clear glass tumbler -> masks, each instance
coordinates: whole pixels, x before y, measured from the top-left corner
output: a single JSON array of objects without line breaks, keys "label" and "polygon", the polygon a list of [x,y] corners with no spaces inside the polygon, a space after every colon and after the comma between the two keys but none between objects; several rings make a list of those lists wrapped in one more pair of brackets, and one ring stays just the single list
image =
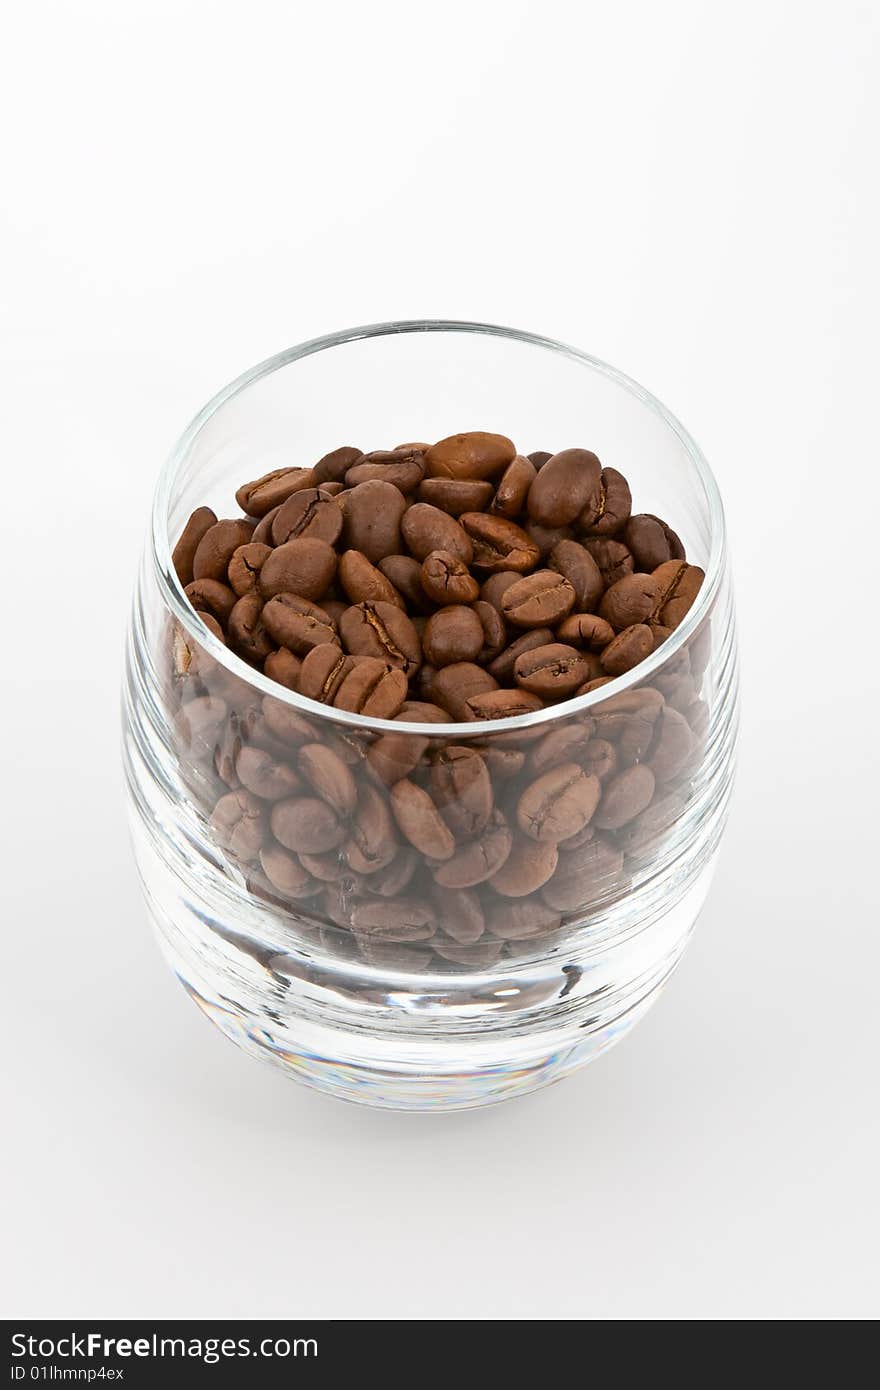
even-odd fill
[{"label": "clear glass tumbler", "polygon": [[[483,324],[419,321],[368,326],[304,343],[252,369],[213,398],[184,433],[159,480],[130,626],[124,696],[124,749],[135,853],[149,911],[168,962],[201,1009],[231,1040],[314,1087],[351,1101],[404,1109],[455,1109],[486,1104],[536,1089],[590,1061],[631,1028],[653,1002],[681,956],[709,887],[731,789],[737,720],[737,665],[723,514],[713,475],[688,433],[659,402],[629,378],[579,351],[531,334]],[[304,699],[249,666],[213,637],[189,605],[170,562],[173,543],[192,510],[205,503],[230,516],[237,485],[278,467],[312,463],[343,442],[371,450],[407,440],[435,440],[469,428],[502,432],[523,451],[584,446],[628,476],[638,510],[667,517],[706,576],[698,598],[674,633],[641,665],[598,690],[556,706],[496,722],[423,725],[369,719]],[[300,787],[302,759],[326,757],[329,748],[347,768],[338,848],[298,859],[272,839],[272,799],[255,795],[240,780],[247,761],[268,756],[288,781],[272,795]],[[550,850],[522,835],[517,818],[524,794],[537,785],[552,802],[573,767],[600,779],[603,795],[587,829]],[[389,806],[403,777],[433,798],[457,838],[454,856],[442,864],[401,841]],[[523,893],[519,869],[543,853],[542,886]],[[503,858],[511,867],[500,883],[487,882]]]}]

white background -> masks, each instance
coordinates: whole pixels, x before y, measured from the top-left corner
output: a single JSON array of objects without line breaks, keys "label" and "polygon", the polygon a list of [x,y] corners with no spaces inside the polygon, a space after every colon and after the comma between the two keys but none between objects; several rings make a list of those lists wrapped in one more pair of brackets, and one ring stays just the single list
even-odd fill
[{"label": "white background", "polygon": [[[3,1310],[7,1315],[643,1318],[856,1317],[878,1314],[878,854],[880,588],[878,454],[880,11],[874,2],[613,3],[213,3],[82,1],[16,6],[0,53],[3,563],[2,796],[5,1137]],[[737,578],[744,672],[744,722],[738,793],[714,889],[688,956],[656,1009],[614,1053],[567,1083],[506,1107],[444,1118],[363,1112],[311,1094],[239,1054],[208,1027],[163,967],[142,913],[122,812],[117,730],[122,634],[155,474],[179,431],[208,395],[249,364],[299,339],[360,322],[424,315],[481,318],[545,332],[591,351],[641,379],[688,424],[715,467],[727,504]]]}]

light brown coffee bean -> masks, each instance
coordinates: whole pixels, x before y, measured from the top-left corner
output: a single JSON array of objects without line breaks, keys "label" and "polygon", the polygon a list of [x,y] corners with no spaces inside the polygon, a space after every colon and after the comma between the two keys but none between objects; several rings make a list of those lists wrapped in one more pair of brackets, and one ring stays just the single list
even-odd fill
[{"label": "light brown coffee bean", "polygon": [[[429,744],[429,740],[413,734],[383,734],[371,744],[367,752],[366,759],[368,765],[383,784],[390,786],[410,774],[420,763]],[[447,715],[438,710],[443,723]]]},{"label": "light brown coffee bean", "polygon": [[599,607],[599,614],[618,632],[634,624],[645,623],[652,615],[662,593],[661,584],[651,575],[633,574],[617,581],[604,594]]},{"label": "light brown coffee bean", "polygon": [[491,604],[482,600],[476,600],[473,605],[473,610],[479,620],[483,636],[482,644],[475,658],[481,664],[487,665],[495,659],[505,647],[507,638],[506,625],[498,610]]},{"label": "light brown coffee bean", "polygon": [[558,914],[541,902],[532,900],[499,903],[490,909],[487,921],[487,929],[494,936],[505,942],[513,942],[547,936],[559,928],[562,919]]},{"label": "light brown coffee bean", "polygon": [[599,808],[594,818],[594,823],[598,829],[613,830],[621,828],[647,807],[653,797],[655,786],[655,777],[651,768],[644,764],[636,764],[620,771],[607,781],[604,787]]},{"label": "light brown coffee bean", "polygon": [[351,770],[331,748],[318,743],[312,743],[300,747],[298,757],[298,767],[300,774],[314,792],[343,818],[351,814],[355,808],[357,797],[355,780]]},{"label": "light brown coffee bean", "polygon": [[351,871],[339,847],[321,854],[299,853],[299,862],[309,875],[323,884],[330,883],[340,884],[345,888],[350,886],[352,891],[360,890],[365,880]]},{"label": "light brown coffee bean", "polygon": [[247,744],[239,749],[235,762],[235,770],[242,785],[255,796],[262,800],[273,801],[292,796],[302,788],[301,780],[289,764],[278,762],[267,750]]},{"label": "light brown coffee bean", "polygon": [[543,702],[537,695],[524,689],[512,689],[502,688],[475,695],[468,699],[467,704],[468,718],[472,720],[491,720],[512,718],[531,713],[543,708]]},{"label": "light brown coffee bean", "polygon": [[480,511],[486,507],[492,498],[493,492],[492,484],[486,481],[432,477],[424,480],[418,488],[417,496],[419,501],[437,507],[455,517],[459,517],[464,512]]},{"label": "light brown coffee bean", "polygon": [[282,593],[293,594],[308,600],[318,600],[324,595],[335,575],[337,559],[335,550],[324,541],[306,537],[287,542],[277,547],[264,563],[259,575],[259,587],[264,598],[269,599]]},{"label": "light brown coffee bean", "polygon": [[412,557],[405,555],[387,556],[379,562],[378,569],[404,600],[404,608],[408,607],[411,613],[423,613],[429,611],[430,605],[421,586],[421,564]]},{"label": "light brown coffee bean", "polygon": [[602,782],[614,774],[618,766],[618,757],[615,745],[602,738],[593,738],[588,741],[580,760],[585,771],[595,776]]},{"label": "light brown coffee bean", "polygon": [[314,797],[297,797],[276,802],[271,809],[271,829],[276,839],[286,848],[295,852],[324,853],[343,843],[346,837],[346,828],[344,823],[326,802]]},{"label": "light brown coffee bean", "polygon": [[451,436],[438,442],[429,449],[425,456],[428,472],[431,476],[470,479],[484,479],[494,477],[503,471],[516,455],[515,445],[505,436],[483,432],[470,432]]},{"label": "light brown coffee bean", "polygon": [[595,490],[601,474],[601,465],[595,454],[586,450],[574,448],[564,450],[554,456],[543,465],[529,491],[527,502],[529,516],[544,527],[558,527],[573,523],[587,504]]},{"label": "light brown coffee bean", "polygon": [[522,654],[517,659],[514,666],[514,677],[518,686],[546,700],[562,698],[572,693],[589,677],[589,665],[586,656],[570,646],[560,643],[551,643]]},{"label": "light brown coffee bean", "polygon": [[285,647],[281,647],[266,656],[263,669],[266,675],[291,690],[298,691],[298,681],[302,663],[298,657]]},{"label": "light brown coffee bean", "polygon": [[604,673],[613,676],[618,676],[632,669],[653,652],[653,631],[648,625],[639,623],[624,628],[602,652],[600,659]]},{"label": "light brown coffee bean", "polygon": [[492,574],[482,585],[480,591],[480,599],[490,604],[498,611],[499,616],[503,616],[502,601],[504,593],[518,581],[520,577],[519,573],[514,571],[499,571]]},{"label": "light brown coffee bean", "polygon": [[407,677],[403,671],[377,658],[369,657],[357,657],[344,675],[333,698],[333,707],[379,719],[392,719],[399,711],[408,691]]},{"label": "light brown coffee bean", "polygon": [[343,446],[323,456],[313,468],[315,486],[331,482],[343,482],[347,473],[363,456],[360,450],[352,446]]},{"label": "light brown coffee bean", "polygon": [[438,508],[418,501],[405,511],[401,525],[402,536],[411,555],[421,562],[434,551],[442,551],[452,555],[466,566],[473,560],[473,545],[459,522]]},{"label": "light brown coffee bean", "polygon": [[352,605],[368,601],[389,603],[405,611],[406,605],[404,599],[384,573],[370,562],[364,554],[356,550],[346,550],[339,558],[337,578]]},{"label": "light brown coffee bean", "polygon": [[437,671],[431,683],[432,702],[437,704],[447,711],[453,722],[466,722],[469,717],[467,702],[472,696],[498,688],[498,683],[487,671],[473,663],[462,662],[452,664]]},{"label": "light brown coffee bean", "polygon": [[503,517],[514,518],[522,511],[530,488],[537,475],[537,470],[528,458],[517,455],[505,470],[498,484],[490,510]]},{"label": "light brown coffee bean", "polygon": [[666,705],[655,724],[655,736],[647,761],[658,783],[672,780],[683,771],[694,751],[694,735],[686,718],[677,710]]},{"label": "light brown coffee bean", "polygon": [[375,451],[365,455],[346,472],[345,484],[351,488],[367,481],[383,481],[397,487],[404,495],[414,492],[424,477],[425,469],[423,451],[407,448],[390,451]]},{"label": "light brown coffee bean", "polygon": [[184,588],[194,580],[193,561],[200,542],[205,535],[219,521],[216,515],[210,507],[198,507],[190,516],[174,548],[172,555],[172,562],[181,584]]},{"label": "light brown coffee bean", "polygon": [[262,619],[264,604],[261,595],[254,590],[239,598],[230,613],[227,624],[227,630],[230,646],[248,662],[259,663],[274,650],[276,645]]},{"label": "light brown coffee bean", "polygon": [[517,807],[517,822],[522,832],[533,839],[557,843],[577,833],[591,821],[601,796],[601,786],[598,779],[585,772],[577,763],[564,763],[542,774],[522,792]]},{"label": "light brown coffee bean", "polygon": [[304,657],[299,674],[298,692],[305,697],[326,704],[332,704],[341,683],[353,664],[355,659],[344,653],[336,643],[327,642],[313,647]]},{"label": "light brown coffee bean", "polygon": [[539,547],[524,530],[506,517],[479,512],[463,513],[460,519],[460,524],[473,547],[472,563],[475,568],[490,571],[515,571],[521,574],[533,569],[540,559]]},{"label": "light brown coffee bean", "polygon": [[350,823],[350,835],[344,846],[344,854],[351,868],[357,873],[371,875],[384,869],[393,861],[399,844],[387,799],[367,781],[359,784],[357,805]]},{"label": "light brown coffee bean", "polygon": [[542,561],[546,562],[555,546],[564,540],[573,539],[572,528],[567,526],[553,528],[545,527],[530,519],[525,525],[526,531],[537,547]]},{"label": "light brown coffee bean", "polygon": [[591,739],[594,723],[590,717],[586,716],[576,723],[572,722],[560,726],[543,735],[530,751],[528,757],[529,765],[536,775],[562,764],[580,760]]},{"label": "light brown coffee bean", "polygon": [[471,604],[479,595],[479,583],[470,573],[465,563],[449,552],[437,550],[430,553],[421,565],[419,578],[422,591],[432,602],[446,605]]},{"label": "light brown coffee bean", "polygon": [[241,596],[256,589],[260,570],[265,560],[272,552],[271,546],[260,543],[250,542],[237,548],[230,559],[227,571],[228,583],[237,595]]},{"label": "light brown coffee bean", "polygon": [[312,469],[300,468],[281,468],[273,471],[254,481],[242,485],[235,494],[238,505],[250,516],[262,518],[271,510],[280,505],[296,491],[310,487],[316,482]]},{"label": "light brown coffee bean", "polygon": [[368,936],[371,940],[394,943],[429,940],[433,936],[436,925],[431,904],[403,897],[390,901],[366,901],[356,904],[351,915],[352,928],[358,933]]},{"label": "light brown coffee bean", "polygon": [[272,638],[282,646],[303,657],[315,647],[328,644],[338,647],[338,635],[331,618],[324,609],[294,593],[279,593],[265,604],[262,610],[262,622]]},{"label": "light brown coffee bean", "polygon": [[437,705],[428,702],[409,700],[404,702],[394,721],[404,721],[412,723],[448,723],[450,719],[449,713]]},{"label": "light brown coffee bean", "polygon": [[505,863],[488,882],[493,891],[505,897],[519,898],[535,892],[546,883],[555,871],[558,859],[558,851],[555,843],[541,842],[527,836],[516,835],[511,851]]},{"label": "light brown coffee bean", "polygon": [[598,566],[589,551],[577,541],[568,539],[557,542],[549,553],[548,567],[564,576],[573,587],[576,596],[575,609],[577,613],[592,613],[598,604],[604,591],[602,576]]},{"label": "light brown coffee bean", "polygon": [[347,609],[340,620],[339,629],[343,645],[350,654],[374,657],[405,672],[407,678],[413,676],[421,663],[421,643],[412,621],[401,609],[389,603],[368,601],[353,605]]},{"label": "light brown coffee bean", "polygon": [[678,627],[694,602],[705,578],[703,570],[686,562],[672,560],[658,567],[651,576],[657,587],[658,592],[652,616],[654,621],[672,630]]},{"label": "light brown coffee bean", "polygon": [[435,916],[442,924],[444,933],[459,945],[471,945],[480,939],[485,928],[485,917],[478,893],[472,888],[451,889],[435,884],[431,886],[431,900],[434,905]]},{"label": "light brown coffee bean", "polygon": [[403,778],[392,786],[390,794],[391,809],[399,829],[407,840],[424,855],[434,860],[444,860],[450,858],[455,849],[455,840],[428,793],[409,779]]},{"label": "light brown coffee bean", "polygon": [[401,519],[406,513],[406,501],[399,489],[387,482],[373,480],[360,484],[344,495],[343,536],[345,548],[361,551],[373,564],[401,550]]},{"label": "light brown coffee bean", "polygon": [[515,664],[520,655],[546,645],[554,640],[553,630],[548,627],[539,627],[527,631],[518,636],[489,663],[488,670],[498,683],[513,684]]},{"label": "light brown coffee bean", "polygon": [[225,794],[216,803],[209,822],[210,829],[218,844],[237,859],[250,862],[256,859],[264,839],[265,831],[265,815],[262,803],[243,787]]},{"label": "light brown coffee bean", "polygon": [[283,751],[309,741],[314,737],[313,725],[306,717],[282,701],[273,697],[265,696],[262,703],[263,715],[268,732],[277,740]]},{"label": "light brown coffee bean", "polygon": [[363,883],[365,891],[387,898],[397,897],[409,884],[421,862],[420,857],[411,848],[402,846],[397,851],[392,862],[383,869],[363,879]]},{"label": "light brown coffee bean", "polygon": [[234,591],[227,585],[217,580],[209,579],[199,579],[186,586],[185,593],[196,612],[206,612],[215,618],[221,625],[225,625],[238,599]]},{"label": "light brown coffee bean", "polygon": [[462,888],[472,887],[489,879],[500,869],[510,853],[513,841],[513,834],[501,812],[496,809],[479,838],[471,840],[459,846],[451,857],[434,870],[434,880],[443,887]]},{"label": "light brown coffee bean", "polygon": [[342,512],[332,494],[320,488],[308,488],[295,493],[279,509],[272,523],[272,542],[277,547],[292,540],[306,537],[323,541],[333,547],[341,534],[343,522]]},{"label": "light brown coffee bean", "polygon": [[481,833],[490,820],[494,803],[492,781],[484,758],[473,747],[462,745],[449,745],[438,751],[431,761],[429,779],[433,799],[447,825],[458,839],[469,839]]},{"label": "light brown coffee bean", "polygon": [[451,605],[440,609],[427,620],[422,638],[422,646],[425,657],[434,666],[441,667],[457,661],[474,661],[484,647],[484,631],[480,618],[473,608],[461,605]]},{"label": "light brown coffee bean", "polygon": [[566,617],[574,605],[576,596],[573,586],[562,575],[550,570],[538,570],[520,580],[504,593],[502,600],[503,615],[507,621],[520,628],[552,627]]},{"label": "light brown coffee bean", "polygon": [[593,613],[572,613],[555,629],[559,640],[576,645],[595,653],[599,653],[615,638],[614,630],[606,620]]},{"label": "light brown coffee bean", "polygon": [[261,846],[259,853],[259,861],[268,880],[279,892],[294,899],[299,899],[315,895],[319,886],[301,864],[298,859],[270,840]]},{"label": "light brown coffee bean", "polygon": [[577,853],[561,854],[555,874],[541,890],[541,898],[552,909],[565,913],[581,913],[602,899],[620,892],[624,885],[622,877],[623,854],[616,846],[596,836]]}]

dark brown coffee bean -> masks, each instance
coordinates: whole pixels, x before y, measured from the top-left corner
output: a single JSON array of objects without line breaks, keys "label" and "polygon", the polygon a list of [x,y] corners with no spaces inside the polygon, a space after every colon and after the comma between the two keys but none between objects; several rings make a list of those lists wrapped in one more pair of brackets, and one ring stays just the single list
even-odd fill
[{"label": "dark brown coffee bean", "polygon": [[[366,760],[370,768],[385,785],[390,786],[410,774],[420,763],[429,744],[429,740],[413,734],[383,734],[371,744],[367,752]],[[438,710],[439,722],[445,722],[447,718],[444,712]]]},{"label": "dark brown coffee bean", "polygon": [[493,491],[491,482],[475,480],[432,477],[424,480],[419,486],[417,495],[419,501],[437,507],[455,517],[467,512],[480,511],[486,507],[492,499]]},{"label": "dark brown coffee bean", "polygon": [[408,678],[416,672],[421,662],[421,646],[418,635],[410,618],[396,606],[379,601],[359,603],[348,608],[340,620],[339,629],[343,645],[350,654],[379,658],[388,665],[402,669]]},{"label": "dark brown coffee bean", "polygon": [[312,487],[316,481],[313,470],[302,468],[282,468],[271,472],[256,480],[242,485],[235,494],[237,503],[247,515],[263,518],[269,511],[285,502],[289,496],[303,488]]},{"label": "dark brown coffee bean", "polygon": [[562,641],[577,645],[592,652],[600,653],[614,638],[614,630],[606,620],[595,614],[587,613],[573,613],[556,628],[556,635]]},{"label": "dark brown coffee bean", "polygon": [[484,669],[472,663],[461,662],[452,664],[437,671],[431,683],[432,702],[438,704],[447,711],[453,722],[466,722],[470,717],[467,702],[472,697],[498,688],[498,682]]},{"label": "dark brown coffee bean", "polygon": [[673,630],[681,623],[695,600],[705,577],[703,570],[696,566],[673,560],[658,567],[651,576],[659,590],[652,617],[661,625]]},{"label": "dark brown coffee bean", "polygon": [[524,689],[506,689],[502,688],[471,697],[467,702],[468,719],[479,721],[505,719],[532,713],[543,708],[543,702],[538,696]]},{"label": "dark brown coffee bean", "polygon": [[553,528],[545,527],[530,519],[526,524],[525,528],[530,538],[538,548],[541,560],[546,562],[554,547],[562,541],[573,539],[572,529],[566,526]]},{"label": "dark brown coffee bean", "polygon": [[429,904],[413,899],[400,898],[390,901],[364,901],[355,906],[351,915],[352,928],[358,933],[381,942],[407,942],[428,940],[433,936],[436,925],[432,908]]},{"label": "dark brown coffee bean", "polygon": [[553,547],[548,557],[548,567],[567,579],[575,591],[575,611],[592,613],[597,606],[604,591],[602,575],[596,562],[584,546],[573,540],[562,540]]},{"label": "dark brown coffee bean", "polygon": [[632,669],[653,651],[653,631],[648,625],[639,623],[626,628],[603,650],[600,659],[604,673],[613,676],[618,676]]},{"label": "dark brown coffee bean", "polygon": [[343,522],[342,512],[332,495],[320,488],[308,488],[295,493],[279,509],[272,524],[272,540],[276,547],[293,540],[305,537],[322,541],[334,546],[341,533]]},{"label": "dark brown coffee bean", "polygon": [[269,882],[281,893],[294,899],[298,899],[311,896],[319,889],[315,881],[300,863],[298,859],[270,840],[260,848],[259,855],[260,863]]},{"label": "dark brown coffee bean", "polygon": [[552,570],[538,570],[520,580],[504,593],[502,607],[504,618],[518,628],[551,627],[565,618],[572,608],[576,599],[575,590],[568,580]]},{"label": "dark brown coffee bean", "polygon": [[538,547],[523,529],[505,517],[479,512],[472,512],[461,515],[460,524],[473,547],[473,557],[471,562],[477,570],[502,571],[512,570],[523,573],[534,568],[540,558]]},{"label": "dark brown coffee bean", "polygon": [[272,638],[282,646],[303,657],[316,646],[330,644],[338,647],[338,638],[333,622],[325,610],[294,593],[279,593],[268,601],[262,609],[262,622]]},{"label": "dark brown coffee bean", "polygon": [[394,587],[397,592],[404,599],[404,607],[408,606],[411,613],[422,613],[428,611],[430,607],[421,585],[421,564],[412,557],[405,555],[387,556],[379,562],[378,568],[383,575]]},{"label": "dark brown coffee bean", "polygon": [[625,825],[648,806],[653,796],[655,785],[655,777],[651,768],[644,764],[636,764],[617,773],[605,784],[599,808],[594,818],[594,823],[598,829],[615,830]]},{"label": "dark brown coffee bean", "polygon": [[407,840],[423,854],[433,860],[445,860],[451,857],[455,849],[455,839],[428,793],[409,779],[401,779],[391,787],[390,798],[392,812],[399,829]]},{"label": "dark brown coffee bean", "polygon": [[219,845],[237,859],[250,862],[256,859],[265,836],[265,817],[263,804],[243,787],[223,795],[214,807],[209,823],[211,831]]},{"label": "dark brown coffee bean", "polygon": [[493,813],[488,824],[480,836],[459,846],[451,857],[434,870],[434,880],[443,887],[462,888],[472,887],[489,879],[500,869],[510,853],[513,841],[512,831],[501,813],[496,809]]},{"label": "dark brown coffee bean", "polygon": [[215,618],[221,625],[225,625],[237,601],[237,594],[227,585],[214,579],[199,579],[186,586],[185,593],[196,612],[206,612]]},{"label": "dark brown coffee bean", "polygon": [[484,630],[479,617],[473,608],[461,605],[453,605],[440,609],[427,620],[422,638],[422,646],[425,657],[433,666],[442,667],[454,662],[475,660],[482,650],[484,643]]},{"label": "dark brown coffee bean", "polygon": [[565,763],[542,774],[522,792],[517,807],[517,821],[521,830],[533,839],[556,843],[577,833],[592,819],[601,795],[601,786],[598,780],[587,773],[577,763]]},{"label": "dark brown coffee bean", "polygon": [[502,941],[512,942],[546,936],[559,928],[561,920],[558,914],[539,901],[514,901],[497,904],[489,910],[487,925],[488,931]]},{"label": "dark brown coffee bean", "polygon": [[497,609],[491,604],[478,599],[473,605],[473,609],[481,625],[483,641],[475,659],[481,664],[487,664],[494,660],[504,648],[507,636],[505,623]]},{"label": "dark brown coffee bean", "polygon": [[518,686],[544,699],[556,700],[572,693],[589,677],[589,664],[585,656],[574,648],[560,643],[551,643],[519,656],[514,664],[514,677]]},{"label": "dark brown coffee bean", "polygon": [[301,780],[293,769],[285,763],[278,762],[270,753],[256,746],[242,746],[239,751],[235,763],[236,773],[242,785],[255,796],[262,800],[273,801],[292,796],[302,788]]},{"label": "dark brown coffee bean", "polygon": [[172,554],[172,562],[181,584],[185,589],[193,580],[193,560],[201,540],[211,528],[219,522],[216,515],[210,507],[199,507],[192,513],[179,537]]},{"label": "dark brown coffee bean", "polygon": [[338,570],[338,580],[352,604],[356,604],[368,601],[389,603],[405,611],[405,601],[389,579],[360,552],[356,550],[347,550],[339,557]]},{"label": "dark brown coffee bean", "polygon": [[651,617],[662,594],[661,583],[651,575],[633,574],[618,581],[607,590],[600,603],[599,614],[618,632],[634,624],[644,623]]},{"label": "dark brown coffee bean", "polygon": [[604,468],[601,473],[600,479],[578,519],[578,527],[593,536],[612,536],[621,531],[630,516],[632,500],[630,489],[625,477],[614,468]]},{"label": "dark brown coffee bean", "polygon": [[425,467],[423,452],[411,449],[400,449],[392,451],[376,451],[365,455],[346,473],[345,480],[347,486],[351,488],[367,481],[383,481],[397,487],[404,495],[414,492],[424,477]]},{"label": "dark brown coffee bean", "polygon": [[260,570],[265,560],[272,552],[271,546],[260,543],[250,542],[237,548],[230,560],[227,571],[228,582],[236,594],[241,596],[256,589]]},{"label": "dark brown coffee bean", "polygon": [[656,731],[648,759],[648,764],[658,782],[670,781],[682,772],[692,755],[694,747],[694,735],[686,718],[677,710],[668,706],[662,711],[655,725]]},{"label": "dark brown coffee bean", "polygon": [[601,464],[594,453],[582,449],[566,449],[555,455],[542,466],[529,492],[527,502],[529,517],[545,527],[565,526],[575,521],[594,493],[601,475]]},{"label": "dark brown coffee bean", "polygon": [[514,518],[522,511],[530,488],[537,475],[537,471],[531,461],[518,454],[507,467],[499,481],[491,507],[492,512],[507,518]]},{"label": "dark brown coffee bean", "polygon": [[399,846],[389,806],[384,796],[367,781],[359,785],[357,806],[350,823],[350,835],[344,846],[344,854],[351,868],[358,873],[370,875],[386,868],[394,858]]},{"label": "dark brown coffee bean", "polygon": [[493,891],[505,897],[520,898],[535,892],[545,884],[555,871],[558,860],[558,851],[555,843],[541,842],[527,836],[517,835],[507,860],[488,882]]},{"label": "dark brown coffee bean", "polygon": [[236,549],[250,541],[254,527],[252,523],[241,520],[219,520],[204,533],[193,555],[192,567],[194,580],[209,579],[225,583],[229,563]]},{"label": "dark brown coffee bean", "polygon": [[541,738],[530,751],[528,757],[529,766],[536,775],[559,765],[579,760],[590,742],[594,725],[592,719],[587,716],[577,723],[568,723],[552,730]]},{"label": "dark brown coffee bean", "polygon": [[515,664],[520,655],[546,645],[554,640],[553,630],[548,627],[539,627],[523,633],[507,646],[488,666],[489,673],[500,683],[513,684]]},{"label": "dark brown coffee bean", "polygon": [[309,600],[318,600],[324,595],[335,574],[337,558],[334,549],[324,541],[306,537],[288,542],[277,547],[264,563],[260,571],[259,586],[264,598],[269,599],[281,593],[293,594]]},{"label": "dark brown coffee bean", "polygon": [[561,854],[555,874],[541,890],[541,897],[550,908],[565,913],[580,913],[602,898],[620,891],[623,886],[621,875],[623,864],[623,852],[607,841],[596,836],[577,853]]},{"label": "dark brown coffee bean", "polygon": [[251,537],[253,543],[272,545],[272,527],[275,517],[280,509],[280,505],[273,508],[260,519],[255,527]]},{"label": "dark brown coffee bean", "polygon": [[435,916],[442,924],[444,933],[460,945],[471,945],[480,939],[485,928],[485,918],[479,895],[472,888],[453,889],[434,884],[431,889],[431,899],[434,905]]},{"label": "dark brown coffee bean", "polygon": [[431,761],[429,781],[434,801],[449,828],[458,839],[469,839],[481,833],[489,821],[493,808],[494,800],[491,779],[485,761],[476,750],[468,746],[449,745],[439,751]]},{"label": "dark brown coffee bean", "polygon": [[315,486],[330,482],[344,482],[347,473],[363,456],[360,450],[352,446],[343,446],[323,456],[313,468]]},{"label": "dark brown coffee bean", "polygon": [[425,455],[428,472],[431,476],[470,479],[484,479],[494,477],[503,471],[516,455],[515,447],[511,440],[503,436],[484,432],[472,432],[450,436],[432,446]]},{"label": "dark brown coffee bean", "polygon": [[479,592],[479,586],[464,563],[449,552],[435,550],[426,557],[420,569],[420,584],[423,592],[432,602],[446,605],[469,604],[475,600]]},{"label": "dark brown coffee bean", "polygon": [[275,643],[266,627],[262,617],[264,605],[261,595],[255,590],[245,594],[238,599],[229,616],[227,626],[229,643],[238,654],[252,663],[258,663],[275,650]]},{"label": "dark brown coffee bean", "polygon": [[633,557],[626,545],[615,539],[600,537],[593,538],[587,537],[583,542],[584,547],[596,562],[602,576],[603,583],[607,589],[626,576],[633,574],[635,567]]},{"label": "dark brown coffee bean", "polygon": [[322,744],[312,743],[299,748],[298,767],[302,776],[314,792],[343,818],[350,815],[355,808],[357,797],[355,779],[350,769],[332,749]]},{"label": "dark brown coffee bean", "polygon": [[526,456],[538,472],[550,459],[553,455],[546,451],[534,451]]},{"label": "dark brown coffee bean", "polygon": [[401,526],[402,535],[408,549],[414,558],[423,562],[431,552],[440,551],[451,554],[466,566],[473,560],[473,548],[470,540],[458,522],[437,507],[419,502],[409,507],[404,514]]},{"label": "dark brown coffee bean", "polygon": [[403,671],[377,658],[369,657],[357,657],[344,675],[333,698],[333,707],[381,719],[392,719],[398,712],[406,696],[408,689],[407,678]]},{"label": "dark brown coffee bean", "polygon": [[503,617],[502,599],[504,594],[520,577],[518,572],[512,571],[500,571],[492,574],[481,586],[480,595],[481,600],[491,604],[498,612]]},{"label": "dark brown coffee bean", "polygon": [[622,534],[622,539],[632,553],[637,567],[641,572],[652,572],[662,564],[673,559],[684,560],[685,552],[678,536],[659,518],[650,514],[638,514],[630,517]]},{"label": "dark brown coffee bean", "polygon": [[375,480],[361,483],[344,495],[343,533],[345,548],[361,551],[372,564],[401,550],[401,519],[406,513],[406,501],[401,492],[390,483]]},{"label": "dark brown coffee bean", "polygon": [[343,822],[325,801],[313,797],[299,797],[274,803],[271,812],[271,828],[276,839],[286,848],[295,852],[324,853],[343,843],[347,832]]}]

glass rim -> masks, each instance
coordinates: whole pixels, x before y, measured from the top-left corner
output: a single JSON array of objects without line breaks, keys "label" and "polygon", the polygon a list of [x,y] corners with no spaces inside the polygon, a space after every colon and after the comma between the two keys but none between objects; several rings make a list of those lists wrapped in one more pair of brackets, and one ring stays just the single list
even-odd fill
[{"label": "glass rim", "polygon": [[[654,395],[629,376],[590,354],[549,337],[509,327],[476,321],[414,319],[364,325],[313,338],[271,356],[233,379],[202,407],[178,439],[158,478],[152,509],[152,554],[159,584],[167,606],[189,635],[229,672],[252,687],[303,714],[355,729],[418,735],[422,737],[471,739],[532,728],[582,713],[643,682],[667,663],[695,631],[719,589],[724,566],[725,528],[723,507],[718,486],[707,460],[686,428]],[[650,409],[674,433],[694,465],[707,497],[710,531],[710,550],[703,583],[696,600],[679,626],[651,655],[622,675],[595,690],[525,714],[494,720],[429,724],[375,718],[325,705],[294,692],[252,667],[212,634],[191,606],[172,563],[172,546],[168,531],[169,504],[176,479],[199,434],[221,407],[257,382],[296,361],[325,350],[361,340],[405,333],[476,333],[514,341],[561,355],[608,378]]]}]

